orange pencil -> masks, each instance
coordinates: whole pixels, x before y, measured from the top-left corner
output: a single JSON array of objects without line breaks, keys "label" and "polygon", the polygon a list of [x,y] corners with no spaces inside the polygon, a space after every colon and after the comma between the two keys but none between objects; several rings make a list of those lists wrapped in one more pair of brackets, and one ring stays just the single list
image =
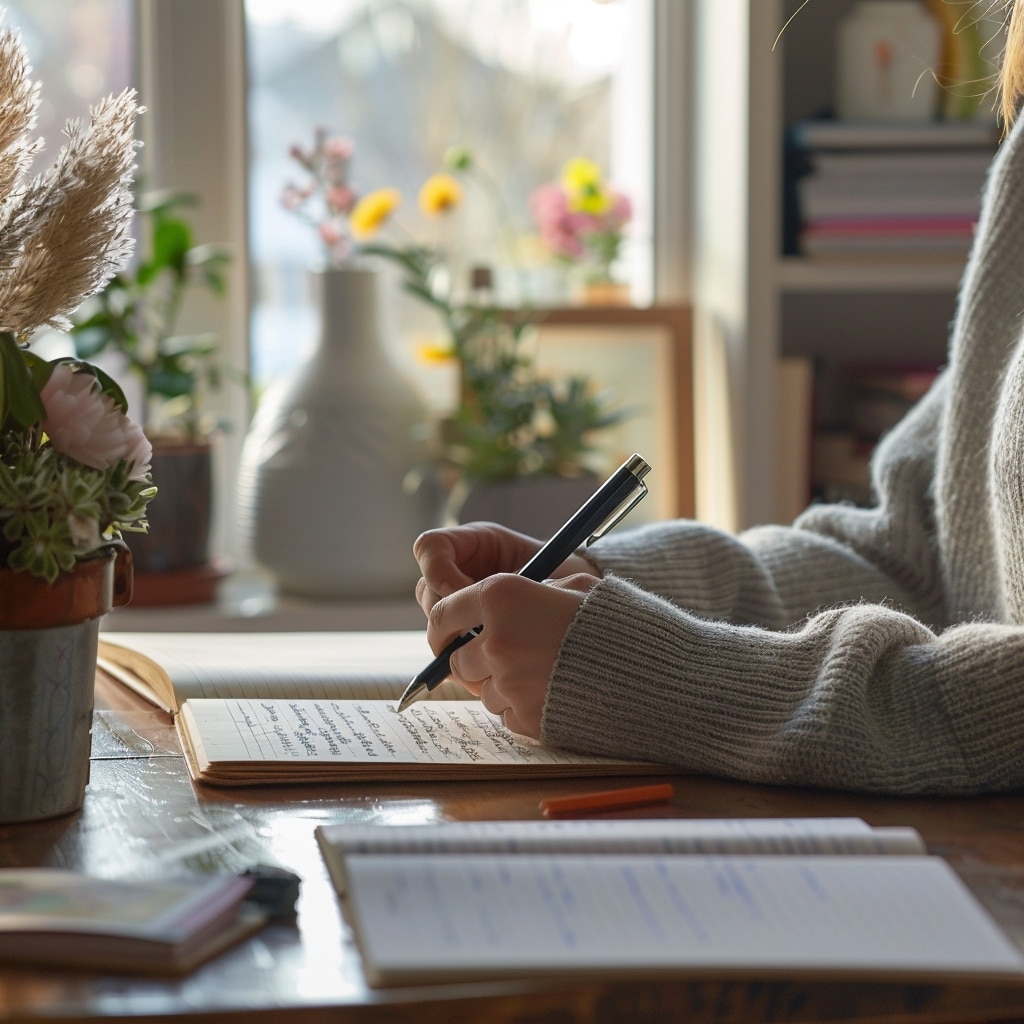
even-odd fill
[{"label": "orange pencil", "polygon": [[544,816],[550,818],[570,817],[587,813],[609,811],[668,802],[674,797],[673,785],[667,783],[657,784],[548,799],[541,801],[539,807]]}]

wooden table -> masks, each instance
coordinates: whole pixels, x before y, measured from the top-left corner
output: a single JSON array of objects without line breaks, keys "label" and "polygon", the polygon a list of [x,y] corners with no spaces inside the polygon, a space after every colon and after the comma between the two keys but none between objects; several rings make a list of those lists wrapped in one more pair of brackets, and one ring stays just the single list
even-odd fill
[{"label": "wooden table", "polygon": [[[585,984],[512,982],[375,991],[368,989],[313,837],[314,825],[341,822],[417,823],[441,820],[537,818],[540,797],[609,786],[607,780],[572,782],[352,785],[303,789],[195,790],[188,778],[169,719],[125,694],[100,682],[91,781],[82,813],[46,823],[0,828],[0,865],[68,867],[102,876],[160,877],[181,870],[240,872],[258,862],[290,867],[303,877],[296,924],[276,924],[180,981],[12,969],[0,970],[0,1020],[73,1021],[158,1016],[163,1020],[199,1020],[204,1013],[219,1022],[414,1022],[418,1024],[624,1022],[886,1021],[999,1021],[1024,1019],[1024,985],[813,983],[708,980],[700,982],[595,979]],[[970,800],[894,800],[744,785],[702,778],[679,777],[673,806],[649,809],[648,815],[702,817],[856,815],[875,825],[913,825],[959,871],[1016,942],[1024,949],[1024,797],[989,797]]]}]

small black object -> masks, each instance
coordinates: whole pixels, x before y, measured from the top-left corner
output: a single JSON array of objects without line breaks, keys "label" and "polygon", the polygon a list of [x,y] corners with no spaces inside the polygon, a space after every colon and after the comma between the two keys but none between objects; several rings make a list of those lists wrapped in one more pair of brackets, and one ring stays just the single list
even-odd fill
[{"label": "small black object", "polygon": [[300,879],[298,875],[288,870],[270,865],[254,865],[241,874],[245,877],[253,877],[255,881],[246,898],[246,902],[256,906],[271,922],[293,919],[296,913],[296,903],[299,895]]}]

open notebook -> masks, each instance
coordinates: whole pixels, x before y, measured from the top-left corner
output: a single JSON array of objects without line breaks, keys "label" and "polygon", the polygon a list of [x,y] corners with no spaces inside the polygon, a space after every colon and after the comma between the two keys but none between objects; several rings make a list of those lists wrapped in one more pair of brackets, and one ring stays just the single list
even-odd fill
[{"label": "open notebook", "polygon": [[377,986],[524,977],[647,975],[680,977],[797,978],[943,981],[951,975],[981,982],[997,978],[1024,982],[1024,959],[944,860],[927,854],[913,829],[872,829],[857,819],[794,821],[604,821],[447,823],[437,826],[319,827],[317,837],[361,953],[368,983]]},{"label": "open notebook", "polygon": [[197,781],[219,785],[372,781],[414,781],[504,779],[669,773],[674,769],[647,763],[576,754],[539,745],[510,732],[476,700],[419,702],[399,714],[396,700],[306,700],[240,699],[188,699],[174,720],[190,772]]}]

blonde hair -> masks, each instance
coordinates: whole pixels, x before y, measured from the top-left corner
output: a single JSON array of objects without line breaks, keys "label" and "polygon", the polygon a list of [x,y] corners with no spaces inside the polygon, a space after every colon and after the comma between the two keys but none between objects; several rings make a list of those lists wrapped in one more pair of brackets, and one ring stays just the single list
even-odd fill
[{"label": "blonde hair", "polygon": [[1024,94],[1024,0],[1006,0],[1009,11],[1005,46],[1003,54],[1000,78],[1000,109],[1004,125],[1008,128],[1016,119],[1020,102]]}]

